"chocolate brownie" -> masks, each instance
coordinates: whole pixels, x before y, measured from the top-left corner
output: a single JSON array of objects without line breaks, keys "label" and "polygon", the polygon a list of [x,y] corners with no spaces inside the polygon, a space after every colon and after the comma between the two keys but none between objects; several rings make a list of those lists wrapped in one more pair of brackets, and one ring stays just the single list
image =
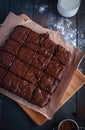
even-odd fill
[{"label": "chocolate brownie", "polygon": [[54,79],[54,78],[50,76],[47,74],[43,75],[43,76],[40,82],[40,86],[42,89],[48,91],[51,95],[53,93],[58,85],[59,81]]},{"label": "chocolate brownie", "polygon": [[21,44],[23,44],[25,41],[30,32],[30,29],[25,27],[21,25],[17,26],[16,26],[10,36],[10,37],[16,41],[17,41]]},{"label": "chocolate brownie", "polygon": [[29,64],[31,64],[33,60],[33,59],[35,56],[35,52],[34,52],[30,49],[26,47],[22,47],[19,54],[19,58],[23,61]]},{"label": "chocolate brownie", "polygon": [[44,34],[43,32],[43,34],[39,34],[33,31],[31,31],[25,43],[25,45],[26,45],[30,48],[36,51],[37,51],[38,46],[41,46],[42,45],[44,40],[48,37],[48,34]]},{"label": "chocolate brownie", "polygon": [[38,42],[39,44],[38,40],[39,42],[39,34],[33,31],[31,31],[25,43],[23,44],[27,45],[27,46],[35,51],[37,51],[38,47]]},{"label": "chocolate brownie", "polygon": [[53,54],[50,52],[50,49],[46,49],[45,47],[38,47],[37,53],[38,51],[38,53],[50,58],[51,58]]},{"label": "chocolate brownie", "polygon": [[28,45],[28,47],[36,52],[37,52],[37,51],[39,47],[36,43],[35,45],[35,42],[30,41]]},{"label": "chocolate brownie", "polygon": [[12,64],[15,58],[14,56],[0,49],[0,65],[6,68],[10,68],[10,67]]},{"label": "chocolate brownie", "polygon": [[9,38],[8,38],[5,43],[2,47],[3,49],[14,55],[18,55],[17,54],[20,48],[20,44],[17,42]]},{"label": "chocolate brownie", "polygon": [[70,52],[69,52],[64,48],[62,46],[58,45],[56,48],[55,57],[54,58],[55,60],[59,59],[62,64],[66,66],[68,63],[71,56]]},{"label": "chocolate brownie", "polygon": [[25,76],[25,78],[31,82],[36,85],[36,82],[37,84],[40,80],[43,74],[43,72],[31,66],[28,70]]},{"label": "chocolate brownie", "polygon": [[29,101],[31,100],[33,93],[36,87],[37,86],[35,86],[29,82],[28,82],[24,80],[22,80],[20,85],[17,91],[17,95],[24,98]]},{"label": "chocolate brownie", "polygon": [[2,48],[0,48],[0,74],[1,72],[0,78],[0,82],[3,87],[7,90],[23,98],[32,103],[41,107],[43,107],[48,104],[49,100],[50,100],[51,96],[58,86],[61,81],[70,59],[71,54],[61,46],[59,45],[57,45],[49,39],[49,35],[47,34],[39,34],[35,32],[30,29],[20,25],[20,26],[15,27],[14,31],[11,33],[10,38],[8,38]]},{"label": "chocolate brownie", "polygon": [[31,31],[30,32],[30,33],[27,39],[26,40],[27,46],[31,40],[32,44],[34,42],[39,41],[39,34],[37,32]]},{"label": "chocolate brownie", "polygon": [[48,38],[46,38],[43,43],[42,46],[43,44],[43,48],[44,47],[49,51],[51,55],[53,55],[56,45],[57,44],[55,44]]},{"label": "chocolate brownie", "polygon": [[47,70],[48,75],[49,74],[55,78],[60,80],[62,77],[65,67],[57,60],[58,61],[53,61],[51,60],[49,64]]},{"label": "chocolate brownie", "polygon": [[32,65],[39,69],[44,70],[45,70],[48,64],[50,59],[40,54],[36,54],[34,59],[32,63]]},{"label": "chocolate brownie", "polygon": [[3,80],[3,88],[4,88],[9,91],[15,94],[16,94],[19,87],[20,86],[21,78],[20,78],[13,74],[9,72],[5,77]]},{"label": "chocolate brownie", "polygon": [[36,105],[40,105],[38,106],[42,107],[48,104],[48,103],[50,99],[50,94],[49,93],[45,91],[40,89],[41,88],[37,88],[34,92],[34,94],[31,100],[31,104],[32,103]]},{"label": "chocolate brownie", "polygon": [[6,73],[7,72],[4,68],[0,67],[0,82],[1,84],[2,80],[4,77]]},{"label": "chocolate brownie", "polygon": [[10,70],[14,73],[24,78],[25,75],[28,69],[28,65],[27,65],[19,60],[16,59],[13,64]]}]

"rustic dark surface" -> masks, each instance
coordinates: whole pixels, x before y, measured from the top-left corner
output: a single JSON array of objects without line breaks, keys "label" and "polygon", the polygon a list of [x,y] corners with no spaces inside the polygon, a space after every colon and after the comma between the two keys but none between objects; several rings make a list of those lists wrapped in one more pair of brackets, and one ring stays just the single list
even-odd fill
[{"label": "rustic dark surface", "polygon": [[[58,110],[52,119],[41,126],[37,126],[22,110],[15,102],[1,94],[0,95],[0,130],[20,130],[18,129],[27,130],[51,130],[54,128],[52,127],[57,127],[60,121],[61,121],[64,119],[69,118],[73,119],[78,122],[79,125],[85,127],[85,86],[83,86],[68,102],[63,105],[60,110]],[[3,23],[3,22],[10,11],[13,11],[14,13],[20,15],[18,14],[24,13],[26,14],[35,21],[41,25],[48,28],[51,28],[57,31],[56,24],[60,18],[64,20],[64,26],[66,26],[66,19],[59,15],[56,8],[57,2],[57,0],[16,0],[18,1],[12,0],[5,0],[7,1],[0,0],[0,24]],[[78,31],[75,31],[74,38],[76,41],[76,46],[80,48],[85,51],[85,0],[82,0],[80,8],[76,16],[68,19],[72,22],[71,28],[75,30],[75,29]],[[85,57],[83,61],[80,65],[79,68],[85,75]],[[41,10],[44,5],[45,9],[44,11]]]}]

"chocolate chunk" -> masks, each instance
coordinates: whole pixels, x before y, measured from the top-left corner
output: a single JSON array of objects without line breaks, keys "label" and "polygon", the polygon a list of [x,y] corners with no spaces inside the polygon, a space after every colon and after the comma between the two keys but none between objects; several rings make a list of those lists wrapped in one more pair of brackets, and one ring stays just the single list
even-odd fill
[{"label": "chocolate chunk", "polygon": [[21,25],[18,26],[17,25],[11,34],[10,37],[16,41],[17,41],[21,44],[23,44],[25,41],[30,32],[30,29],[25,27]]},{"label": "chocolate chunk", "polygon": [[49,96],[48,92],[44,91],[39,88],[37,88],[34,93],[33,97],[31,101],[33,104],[38,105],[41,107],[43,107],[48,103],[50,99],[50,94]]},{"label": "chocolate chunk", "polygon": [[20,48],[20,44],[17,42],[9,38],[9,40],[8,38],[2,48],[10,53],[14,55],[18,55],[17,54]]},{"label": "chocolate chunk", "polygon": [[43,75],[43,76],[40,82],[40,86],[42,89],[48,91],[51,95],[53,93],[58,85],[59,81],[54,79],[54,78],[50,76],[47,74]]},{"label": "chocolate chunk", "polygon": [[15,60],[11,68],[11,71],[16,74],[24,78],[25,75],[28,69],[28,66],[24,63],[19,60]]},{"label": "chocolate chunk", "polygon": [[0,65],[6,68],[9,68],[12,64],[15,58],[14,56],[2,50],[0,50]]}]

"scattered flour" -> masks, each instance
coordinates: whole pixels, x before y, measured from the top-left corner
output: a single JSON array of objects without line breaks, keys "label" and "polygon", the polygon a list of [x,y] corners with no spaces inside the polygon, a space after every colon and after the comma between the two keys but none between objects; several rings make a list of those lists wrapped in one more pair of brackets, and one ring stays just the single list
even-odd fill
[{"label": "scattered flour", "polygon": [[40,5],[35,5],[35,7],[39,12],[39,13],[43,14],[46,10],[48,7],[48,5],[42,4],[43,5],[38,6]]},{"label": "scattered flour", "polygon": [[85,32],[84,34],[81,30],[80,33],[78,30],[78,37],[79,35],[78,44],[80,49],[85,51]]},{"label": "scattered flour", "polygon": [[60,33],[64,36],[65,40],[74,46],[76,46],[76,37],[77,29],[74,29],[70,26],[72,26],[72,21],[66,18],[62,18],[64,17],[58,19],[58,20],[54,17],[49,17],[48,22],[48,26],[50,29],[59,30],[57,31],[62,32]]},{"label": "scattered flour", "polygon": [[[57,19],[55,15],[56,14],[51,14],[53,13],[49,14],[47,21],[48,25],[47,23],[47,27],[50,29],[57,30],[64,36],[65,40],[71,44],[76,47],[77,45],[76,37],[78,34],[79,37],[78,42],[79,48],[83,49],[81,50],[85,49],[85,38],[84,40],[85,37],[83,33],[84,32],[79,32],[75,27],[75,30],[73,26],[72,28],[73,25],[72,20],[67,18],[62,17]],[[46,10],[48,7],[48,5],[46,4],[41,4],[37,5],[36,3],[35,7],[38,12],[42,14],[45,14]]]}]

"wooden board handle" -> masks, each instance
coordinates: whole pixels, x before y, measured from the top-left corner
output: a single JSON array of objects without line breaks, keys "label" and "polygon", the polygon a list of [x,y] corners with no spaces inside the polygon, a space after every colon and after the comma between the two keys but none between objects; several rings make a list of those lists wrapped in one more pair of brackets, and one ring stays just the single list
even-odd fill
[{"label": "wooden board handle", "polygon": [[20,14],[20,15],[26,22],[29,18],[30,19],[27,15],[23,14]]}]

